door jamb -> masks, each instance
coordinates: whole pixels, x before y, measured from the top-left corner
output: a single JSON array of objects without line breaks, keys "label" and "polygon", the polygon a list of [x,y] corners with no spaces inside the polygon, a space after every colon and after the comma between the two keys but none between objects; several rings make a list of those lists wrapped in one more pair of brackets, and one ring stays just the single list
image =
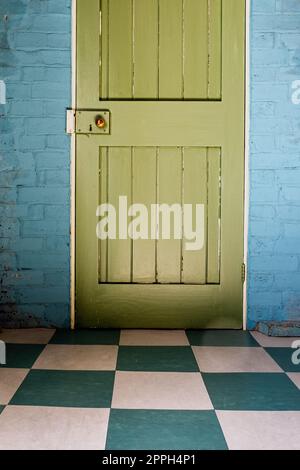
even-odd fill
[{"label": "door jamb", "polygon": [[[251,0],[246,0],[246,28],[245,51],[245,128],[244,175],[244,262],[246,267],[245,272],[245,281],[243,287],[243,329],[247,330],[247,272],[248,250],[249,224],[249,166],[250,150],[249,146],[250,138],[250,28],[251,6]],[[76,226],[75,213],[76,157],[76,140],[74,132],[71,136],[70,175],[71,194],[70,207],[70,321],[71,329],[75,329],[75,242],[76,244],[75,235]],[[72,0],[72,36],[71,45],[72,61],[71,65],[72,83],[72,109],[76,109],[76,48],[77,0]]]}]

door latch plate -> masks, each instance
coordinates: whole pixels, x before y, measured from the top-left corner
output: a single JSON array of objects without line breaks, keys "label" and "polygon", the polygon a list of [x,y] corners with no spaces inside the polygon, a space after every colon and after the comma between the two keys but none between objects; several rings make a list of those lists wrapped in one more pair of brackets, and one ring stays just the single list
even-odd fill
[{"label": "door latch plate", "polygon": [[[110,112],[107,110],[76,110],[76,134],[110,134]],[[98,125],[100,121],[101,125]]]}]

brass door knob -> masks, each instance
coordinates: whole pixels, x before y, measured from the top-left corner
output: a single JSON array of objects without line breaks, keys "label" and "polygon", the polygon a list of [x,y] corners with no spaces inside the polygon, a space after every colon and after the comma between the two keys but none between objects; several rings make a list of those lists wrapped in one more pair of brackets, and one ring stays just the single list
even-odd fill
[{"label": "brass door knob", "polygon": [[95,120],[95,122],[96,126],[100,129],[102,129],[106,126],[106,122],[104,118],[101,116],[97,116]]}]

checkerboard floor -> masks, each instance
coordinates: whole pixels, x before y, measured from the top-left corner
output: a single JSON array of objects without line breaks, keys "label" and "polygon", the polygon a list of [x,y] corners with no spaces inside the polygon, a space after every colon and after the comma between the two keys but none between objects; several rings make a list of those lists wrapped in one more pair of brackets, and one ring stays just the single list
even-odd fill
[{"label": "checkerboard floor", "polygon": [[7,364],[0,367],[0,449],[76,449],[143,450],[250,449],[300,449],[300,366],[292,363],[292,338],[270,338],[257,333],[237,331],[97,330],[60,331],[36,329],[32,330],[3,330],[0,337],[7,345]]}]

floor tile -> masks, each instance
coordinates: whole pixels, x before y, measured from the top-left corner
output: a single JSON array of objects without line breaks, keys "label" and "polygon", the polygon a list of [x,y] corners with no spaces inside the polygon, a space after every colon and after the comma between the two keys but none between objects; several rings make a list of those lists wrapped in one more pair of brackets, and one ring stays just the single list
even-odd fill
[{"label": "floor tile", "polygon": [[282,372],[282,370],[274,360],[265,352],[263,348],[245,347],[211,347],[193,346],[193,351],[195,355],[200,371],[207,372]]},{"label": "floor tile", "polygon": [[287,374],[288,376],[299,389],[300,391],[300,373],[289,373]]},{"label": "floor tile", "polygon": [[115,370],[118,350],[118,346],[112,345],[64,345],[48,344],[32,367],[35,369],[63,370]]},{"label": "floor tile", "polygon": [[117,370],[138,371],[151,371],[198,372],[199,370],[192,351],[190,347],[181,346],[177,347],[173,346],[163,347],[156,346],[152,347],[142,346],[120,346],[117,363]]},{"label": "floor tile", "polygon": [[7,406],[0,417],[0,450],[100,450],[104,449],[106,439],[107,427],[109,415],[109,409],[95,409],[67,408],[19,406]]},{"label": "floor tile", "polygon": [[72,331],[66,330],[57,330],[51,341],[52,344],[61,344],[84,345],[118,345],[119,341],[120,334],[120,330],[112,329],[108,330],[102,329],[80,329]]},{"label": "floor tile", "polygon": [[300,410],[300,394],[298,389],[284,373],[202,373],[203,379],[215,409],[220,410],[276,410]]},{"label": "floor tile", "polygon": [[258,345],[254,338],[252,337],[250,333],[246,331],[236,330],[187,330],[186,333],[188,338],[191,345],[200,346],[220,346],[253,347]]},{"label": "floor tile", "polygon": [[11,369],[5,368],[0,369],[0,404],[3,405],[8,404],[12,397],[15,393],[21,384],[28,373],[30,369],[19,369],[13,368]]},{"label": "floor tile", "polygon": [[208,449],[210,450],[227,448],[225,440],[216,416],[214,411],[196,411],[136,410],[123,410],[111,409],[106,446],[107,450],[150,450],[195,450]]},{"label": "floor tile", "polygon": [[1,414],[5,407],[5,406],[0,405],[0,414]]},{"label": "floor tile", "polygon": [[291,347],[291,344],[295,341],[300,339],[298,336],[298,338],[294,337],[273,337],[265,335],[259,332],[254,331],[250,333],[254,338],[261,346],[266,347]]},{"label": "floor tile", "polygon": [[11,401],[11,404],[20,405],[49,406],[54,406],[102,408],[109,408],[111,405],[114,377],[114,372],[106,372],[68,371],[31,370],[16,393]]},{"label": "floor tile", "polygon": [[47,344],[55,333],[55,329],[37,328],[30,329],[3,329],[0,333],[0,339],[8,343],[31,344]]},{"label": "floor tile", "polygon": [[122,330],[120,338],[120,345],[137,346],[189,346],[189,342],[186,335],[184,330]]},{"label": "floor tile", "polygon": [[300,356],[300,354],[295,350],[291,348],[266,348],[266,350],[269,354],[280,366],[284,371],[289,372],[300,372],[300,364],[294,364],[292,358],[293,360],[293,355],[296,354],[298,359]]},{"label": "floor tile", "polygon": [[45,346],[36,344],[6,344],[6,365],[0,365],[0,368],[31,368],[34,363],[39,355],[43,350]]},{"label": "floor tile", "polygon": [[229,449],[234,450],[300,450],[300,412],[291,411],[287,412],[262,411],[258,412],[253,411],[249,412],[243,411],[217,411],[217,415],[226,439]]},{"label": "floor tile", "polygon": [[201,410],[207,410],[213,408],[202,378],[200,373],[170,372],[131,372],[117,371],[116,373],[112,404],[112,408],[131,409],[138,409]]}]

